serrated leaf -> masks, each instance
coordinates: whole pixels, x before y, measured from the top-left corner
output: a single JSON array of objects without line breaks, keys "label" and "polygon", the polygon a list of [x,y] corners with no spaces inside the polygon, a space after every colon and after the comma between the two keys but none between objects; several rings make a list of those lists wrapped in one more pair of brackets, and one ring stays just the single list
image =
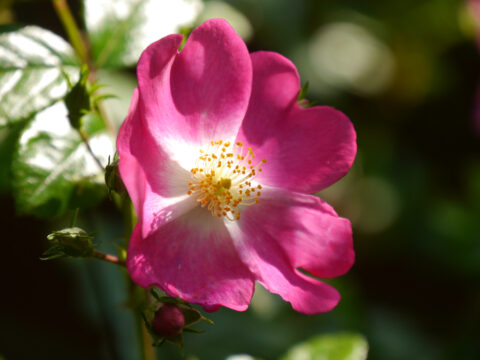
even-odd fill
[{"label": "serrated leaf", "polygon": [[356,334],[342,333],[344,334],[324,335],[315,337],[303,343],[297,345],[292,348],[288,352],[281,360],[294,360],[298,359],[307,360],[314,360],[318,359],[327,360],[363,360],[367,359],[368,351],[368,344],[366,340],[363,336]]},{"label": "serrated leaf", "polygon": [[30,117],[39,111],[47,107],[64,96],[68,89],[66,75],[75,80],[78,75],[78,62],[70,45],[58,36],[47,30],[34,26],[17,27],[13,26],[0,26],[0,127],[17,122]]},{"label": "serrated leaf", "polygon": [[[22,133],[16,151],[12,167],[14,179],[14,193],[18,212],[32,214],[42,217],[59,216],[68,209],[77,207],[79,198],[85,207],[97,203],[106,193],[103,183],[103,173],[95,162],[79,135],[70,125],[67,116],[67,110],[64,102],[58,102],[50,107],[38,113]],[[114,153],[113,140],[104,132],[97,132],[89,141],[90,146],[102,163],[106,164],[108,156]],[[86,189],[90,191],[81,193]],[[91,189],[96,189],[97,193]]]},{"label": "serrated leaf", "polygon": [[191,25],[202,8],[202,0],[179,0],[174,2],[151,0],[84,0],[85,12],[85,21],[91,42],[93,58],[97,68],[130,66],[135,65],[142,51],[153,42],[169,34],[177,33],[182,26]]}]

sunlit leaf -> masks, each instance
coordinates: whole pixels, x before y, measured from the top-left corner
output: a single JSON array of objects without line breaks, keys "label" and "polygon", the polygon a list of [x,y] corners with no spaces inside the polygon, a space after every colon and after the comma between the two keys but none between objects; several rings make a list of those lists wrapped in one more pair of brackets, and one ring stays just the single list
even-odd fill
[{"label": "sunlit leaf", "polygon": [[354,334],[338,334],[334,335],[327,335],[315,337],[303,343],[296,345],[288,352],[286,356],[282,357],[282,360],[314,360],[318,359],[327,360],[363,360],[367,359],[368,349],[368,344],[363,336]]},{"label": "sunlit leaf", "polygon": [[66,75],[73,80],[78,76],[78,64],[73,54],[73,50],[68,43],[58,36],[44,29],[34,26],[17,27],[9,26],[0,26],[0,127],[20,121],[29,117],[48,106],[65,95],[68,89]]},{"label": "sunlit leaf", "polygon": [[[37,114],[21,135],[12,168],[14,179],[14,192],[18,211],[22,213],[29,213],[41,217],[58,216],[70,208],[95,204],[106,192],[103,182],[103,172],[96,163],[78,134],[70,125],[67,116],[67,110],[64,102],[58,102]],[[94,125],[90,124],[86,129],[95,129],[96,133],[90,133],[90,146],[102,163],[106,165],[108,157],[113,155],[114,149],[112,141],[100,124]],[[88,123],[100,122],[99,117],[90,116],[82,120]]]},{"label": "sunlit leaf", "polygon": [[149,0],[85,0],[85,20],[92,46],[92,54],[97,67],[115,67],[130,66],[136,64],[141,53],[148,45],[166,35],[179,32],[180,27],[190,25],[202,8],[202,0],[171,0],[167,1]]}]

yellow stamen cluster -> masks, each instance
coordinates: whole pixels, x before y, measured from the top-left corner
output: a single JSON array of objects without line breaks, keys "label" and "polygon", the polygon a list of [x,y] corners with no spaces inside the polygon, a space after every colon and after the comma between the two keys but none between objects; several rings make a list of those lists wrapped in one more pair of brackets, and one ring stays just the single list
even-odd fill
[{"label": "yellow stamen cluster", "polygon": [[210,142],[207,150],[200,150],[200,155],[196,162],[195,167],[191,169],[192,180],[189,184],[188,194],[196,197],[197,201],[211,212],[213,216],[224,217],[230,220],[240,220],[240,209],[242,205],[250,206],[259,202],[262,186],[252,182],[258,173],[262,171],[261,164],[266,163],[266,159],[263,159],[254,165],[255,155],[250,147],[245,150],[242,142],[237,142],[233,144],[228,141],[219,140]]}]

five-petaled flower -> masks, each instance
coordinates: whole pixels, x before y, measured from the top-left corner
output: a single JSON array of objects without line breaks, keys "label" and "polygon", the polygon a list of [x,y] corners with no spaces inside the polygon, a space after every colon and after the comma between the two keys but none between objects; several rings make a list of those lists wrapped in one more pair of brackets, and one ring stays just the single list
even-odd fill
[{"label": "five-petaled flower", "polygon": [[132,279],[142,287],[156,285],[171,296],[201,305],[208,310],[215,310],[222,306],[237,310],[246,310],[253,294],[255,281],[292,304],[295,310],[308,314],[329,311],[339,302],[340,295],[333,287],[304,273],[299,268],[321,279],[343,275],[353,265],[354,255],[350,221],[338,216],[328,204],[309,194],[327,187],[345,175],[350,168],[356,154],[356,135],[350,120],[341,112],[325,106],[302,108],[297,104],[300,80],[296,68],[290,61],[277,53],[261,51],[249,54],[245,44],[225,20],[208,20],[193,31],[181,52],[182,35],[170,35],[152,44],[143,53],[137,66],[138,86],[134,93],[128,115],[120,131],[117,142],[120,173],[135,207],[139,220],[132,235],[128,251],[127,266]]}]

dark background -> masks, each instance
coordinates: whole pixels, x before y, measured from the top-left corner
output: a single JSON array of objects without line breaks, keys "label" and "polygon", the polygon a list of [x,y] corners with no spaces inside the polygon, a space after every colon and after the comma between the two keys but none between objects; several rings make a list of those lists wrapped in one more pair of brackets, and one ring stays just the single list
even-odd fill
[{"label": "dark background", "polygon": [[[247,43],[251,51],[268,50],[280,52],[296,63],[303,81],[310,81],[309,99],[337,107],[351,118],[358,134],[358,156],[352,171],[337,184],[319,194],[334,206],[339,214],[352,219],[357,260],[349,274],[331,282],[343,293],[340,305],[330,313],[313,316],[297,314],[277,297],[260,290],[251,308],[245,314],[222,309],[211,316],[217,324],[201,335],[187,334],[185,354],[205,359],[223,359],[231,353],[247,353],[267,359],[276,359],[294,344],[317,334],[351,331],[364,334],[370,345],[369,359],[480,359],[480,159],[479,137],[474,118],[480,65],[473,21],[464,2],[453,0],[342,0],[323,1],[307,0],[231,0],[231,4],[247,17],[253,27],[253,35]],[[0,199],[1,239],[0,354],[7,359],[134,359],[138,350],[133,318],[126,308],[125,277],[114,265],[82,260],[40,262],[39,257],[46,247],[46,234],[67,224],[71,215],[47,222],[26,216],[16,216],[14,199],[6,192]],[[102,248],[114,252],[113,244],[123,236],[121,215],[107,199],[99,208],[81,214],[80,223],[90,230],[98,230]],[[66,37],[49,1],[11,1],[8,21],[39,25]],[[313,51],[326,58],[340,56],[334,68],[318,69],[310,58]],[[179,356],[175,348],[167,343],[160,351],[159,359],[173,359]],[[71,5],[80,22],[81,3],[72,1]],[[328,36],[338,41],[328,48]]]}]

